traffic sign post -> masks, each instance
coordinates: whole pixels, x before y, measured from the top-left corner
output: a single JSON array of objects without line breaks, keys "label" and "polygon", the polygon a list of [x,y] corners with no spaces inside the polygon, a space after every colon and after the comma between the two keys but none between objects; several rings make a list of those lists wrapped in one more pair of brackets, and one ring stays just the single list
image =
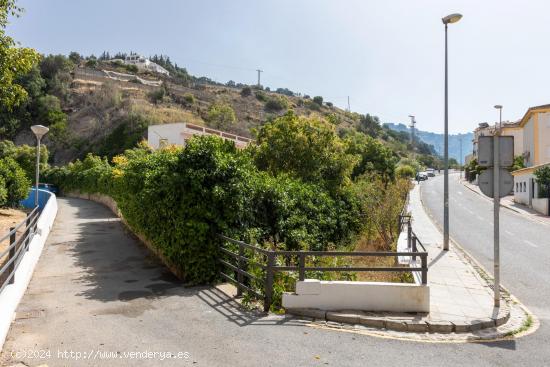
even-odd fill
[{"label": "traffic sign post", "polygon": [[514,140],[513,136],[499,136],[499,130],[496,129],[495,136],[485,136],[479,138],[478,163],[484,167],[489,168],[481,173],[478,180],[480,189],[485,195],[493,198],[494,210],[494,307],[500,307],[500,264],[499,241],[499,224],[500,198],[509,194],[513,188],[513,177],[505,168],[513,165]]}]

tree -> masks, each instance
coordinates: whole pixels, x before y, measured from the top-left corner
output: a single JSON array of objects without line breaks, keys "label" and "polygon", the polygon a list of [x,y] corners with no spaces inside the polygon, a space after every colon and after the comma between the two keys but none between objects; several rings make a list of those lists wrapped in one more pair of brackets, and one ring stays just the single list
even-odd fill
[{"label": "tree", "polygon": [[49,55],[44,57],[40,63],[40,68],[42,76],[47,80],[47,92],[56,96],[63,100],[65,100],[68,94],[69,87],[72,80],[71,73],[74,65],[70,59],[63,55]]},{"label": "tree", "polygon": [[17,47],[15,40],[8,36],[5,32],[9,16],[19,16],[22,9],[17,6],[15,0],[4,0],[0,2],[0,101],[1,109],[11,110],[26,100],[28,94],[22,86],[16,82],[17,77],[30,71],[39,59],[39,55],[34,49],[21,47]]},{"label": "tree", "polygon": [[320,106],[324,105],[323,104],[323,97],[321,96],[316,96],[313,98],[313,102]]},{"label": "tree", "polygon": [[380,123],[379,118],[375,116],[372,116],[369,114],[359,116],[359,128],[358,126],[359,131],[363,132],[368,135],[372,137],[378,137],[381,130],[382,129]]},{"label": "tree", "polygon": [[69,59],[73,64],[77,65],[81,62],[82,58],[82,57],[78,52],[72,51],[69,55]]},{"label": "tree", "polygon": [[411,178],[415,176],[415,171],[413,167],[406,165],[400,165],[402,166],[398,166],[395,171],[396,176],[400,178]]},{"label": "tree", "polygon": [[335,132],[333,126],[321,119],[300,117],[289,111],[284,115],[273,120],[262,127],[258,134],[255,160],[259,168],[275,175],[287,173],[304,181],[321,184],[330,189],[334,190],[349,180],[352,168],[358,159],[345,153],[345,145]]},{"label": "tree", "polygon": [[236,122],[236,116],[234,111],[232,107],[228,103],[222,102],[216,102],[211,105],[208,111],[207,119],[211,126],[222,129],[226,128]]},{"label": "tree", "polygon": [[550,197],[550,166],[544,166],[535,170],[533,173],[535,177],[537,183],[539,184],[541,188],[540,192],[544,194],[545,197]]},{"label": "tree", "polygon": [[394,178],[395,167],[397,159],[391,150],[375,139],[358,132],[350,132],[345,138],[346,146],[346,153],[360,157],[358,163],[353,169],[352,178],[354,179],[365,174],[369,174],[374,173],[380,176],[382,180],[386,182]]},{"label": "tree", "polygon": [[18,205],[19,201],[27,197],[30,187],[30,181],[27,177],[23,169],[19,166],[17,162],[11,158],[7,157],[0,159],[0,206],[14,206]]},{"label": "tree", "polygon": [[241,93],[240,93],[242,97],[247,97],[251,95],[252,93],[252,89],[248,86],[246,86],[242,88]]},{"label": "tree", "polygon": [[[0,141],[0,157],[14,159],[23,170],[31,181],[35,176],[36,152],[36,147],[27,145],[21,145],[17,146],[12,142],[8,140]],[[42,145],[40,152],[40,169],[43,173],[48,167],[48,158],[49,154],[46,145]]]}]

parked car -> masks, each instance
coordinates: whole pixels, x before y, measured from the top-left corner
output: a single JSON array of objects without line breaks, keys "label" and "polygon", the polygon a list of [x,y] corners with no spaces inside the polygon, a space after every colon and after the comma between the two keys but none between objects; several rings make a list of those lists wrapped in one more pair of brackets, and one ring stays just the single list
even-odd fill
[{"label": "parked car", "polygon": [[428,180],[428,174],[425,172],[418,172],[416,175],[415,179],[418,181],[421,181]]},{"label": "parked car", "polygon": [[435,169],[431,168],[428,168],[426,171],[428,177],[435,177]]}]

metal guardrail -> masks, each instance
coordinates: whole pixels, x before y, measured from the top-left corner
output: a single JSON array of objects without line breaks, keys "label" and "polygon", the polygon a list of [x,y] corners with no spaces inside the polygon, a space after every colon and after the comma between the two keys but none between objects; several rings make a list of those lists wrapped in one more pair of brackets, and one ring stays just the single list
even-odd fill
[{"label": "metal guardrail", "polygon": [[[427,253],[415,234],[410,230],[410,251],[404,252],[357,252],[335,251],[276,251],[264,249],[250,244],[221,235],[219,236],[224,242],[220,248],[222,255],[218,260],[223,267],[220,271],[221,277],[236,285],[238,297],[244,290],[259,300],[263,300],[264,306],[264,311],[268,311],[272,303],[274,278],[276,272],[298,272],[298,280],[304,280],[306,271],[327,272],[421,272],[422,284],[427,284]],[[307,257],[392,257],[396,259],[400,257],[408,257],[412,258],[411,267],[401,267],[397,266],[383,267],[329,266],[306,266]],[[407,222],[400,215],[399,222],[399,229],[405,222],[410,229],[410,218]],[[238,252],[230,251],[228,244],[238,245]],[[283,257],[285,265],[277,265],[276,261],[277,257]],[[261,275],[252,274],[250,270],[255,267],[261,271]],[[420,257],[421,262],[420,266],[416,266],[416,257]],[[423,248],[422,252],[418,251],[418,247]],[[230,270],[233,274],[228,274],[226,270]]]},{"label": "metal guardrail", "polygon": [[[9,245],[0,255],[0,261],[7,257],[7,259],[3,264],[0,262],[0,294],[8,284],[13,284],[15,281],[15,273],[19,265],[25,254],[29,249],[29,245],[36,232],[37,222],[40,216],[40,212],[39,207],[35,207],[31,212],[27,214],[27,218],[19,223],[15,227],[11,227],[9,232],[0,238],[0,243],[9,240]],[[22,231],[20,235],[17,234]]]}]

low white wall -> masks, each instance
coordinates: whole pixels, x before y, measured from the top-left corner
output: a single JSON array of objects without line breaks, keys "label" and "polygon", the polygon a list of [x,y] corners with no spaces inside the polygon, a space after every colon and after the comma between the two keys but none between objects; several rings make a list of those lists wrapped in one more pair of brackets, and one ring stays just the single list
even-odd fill
[{"label": "low white wall", "polygon": [[329,311],[348,310],[403,312],[430,312],[430,297],[429,286],[412,284],[371,282],[341,281],[322,281],[311,279],[296,282],[296,293],[283,293],[282,304],[286,309],[301,308],[311,308]]},{"label": "low white wall", "polygon": [[[37,223],[37,232],[29,244],[29,249],[21,261],[15,273],[15,283],[6,286],[0,295],[0,351],[2,347],[12,322],[15,316],[16,309],[26,290],[43,249],[44,245],[52,227],[57,213],[57,204],[56,197],[52,192],[51,195],[40,216]],[[45,192],[44,190],[38,190]]]},{"label": "low white wall", "polygon": [[548,198],[536,198],[532,199],[532,206],[534,210],[544,215],[549,215],[548,210]]}]

